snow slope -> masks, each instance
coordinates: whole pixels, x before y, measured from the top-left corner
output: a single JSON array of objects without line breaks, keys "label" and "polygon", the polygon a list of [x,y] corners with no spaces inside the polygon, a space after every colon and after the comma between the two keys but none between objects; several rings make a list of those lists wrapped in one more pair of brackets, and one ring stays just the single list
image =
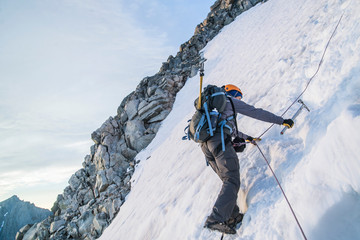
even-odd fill
[{"label": "snow slope", "polygon": [[[281,115],[303,90],[316,70],[326,45],[341,15],[344,15],[337,31],[330,44],[319,72],[302,98],[311,111],[303,111],[296,120],[295,127],[282,136],[279,133],[283,127],[274,126],[264,136],[259,145],[269,160],[291,203],[308,239],[352,239],[360,239],[360,156],[358,152],[360,140],[360,0],[271,0],[253,8],[241,15],[208,44],[204,51],[207,60],[205,64],[205,85],[210,84],[222,85],[228,83],[236,84],[243,90],[245,102]],[[182,141],[183,130],[194,111],[193,102],[198,93],[199,75],[188,81],[177,97],[173,110],[164,122],[155,139],[145,150],[138,154],[137,159],[142,161],[138,164],[132,180],[132,189],[118,215],[102,236],[100,240],[121,239],[220,239],[221,234],[204,229],[203,224],[210,212],[221,186],[221,182],[211,168],[206,166],[200,147],[192,141]],[[301,233],[271,173],[256,147],[248,145],[244,153],[239,154],[241,181],[238,203],[246,214],[242,225],[236,236],[226,236],[226,239],[302,239]],[[264,132],[271,125],[243,116],[238,116],[238,124],[241,131],[255,137]],[[300,105],[296,103],[283,117],[290,118]]]}]

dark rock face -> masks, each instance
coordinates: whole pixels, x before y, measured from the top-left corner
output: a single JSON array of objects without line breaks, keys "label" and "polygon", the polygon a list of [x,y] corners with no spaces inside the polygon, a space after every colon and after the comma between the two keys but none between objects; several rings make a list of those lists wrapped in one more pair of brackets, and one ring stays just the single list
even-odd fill
[{"label": "dark rock face", "polygon": [[35,223],[43,220],[52,214],[49,210],[36,207],[35,205],[28,202],[21,201],[17,196],[14,196],[0,203],[0,240],[15,239],[16,234],[20,229],[26,225],[28,226]]},{"label": "dark rock face", "polygon": [[153,76],[144,78],[133,92],[124,98],[117,110],[117,115],[106,120],[101,127],[92,133],[91,137],[95,144],[91,148],[90,154],[85,157],[83,168],[77,171],[69,180],[69,186],[65,188],[63,194],[59,195],[52,209],[53,215],[43,221],[32,226],[24,229],[17,239],[94,239],[98,238],[115,217],[131,188],[130,180],[136,165],[135,156],[150,143],[155,136],[162,122],[171,111],[177,93],[184,85],[187,79],[196,75],[199,68],[200,52],[219,32],[224,26],[230,23],[240,14],[261,1],[257,0],[217,0],[212,7],[206,19],[196,27],[193,37],[188,41],[180,46],[180,50],[175,57],[171,55],[162,65],[159,72]]}]

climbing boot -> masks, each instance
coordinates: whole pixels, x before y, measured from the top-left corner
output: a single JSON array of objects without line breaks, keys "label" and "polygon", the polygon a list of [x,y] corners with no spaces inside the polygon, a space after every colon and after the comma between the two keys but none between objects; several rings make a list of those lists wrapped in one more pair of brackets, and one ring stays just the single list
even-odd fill
[{"label": "climbing boot", "polygon": [[229,226],[224,223],[216,222],[207,222],[204,227],[209,229],[218,231],[223,233],[230,234],[236,234],[236,230],[233,228]]},{"label": "climbing boot", "polygon": [[237,215],[232,217],[224,223],[227,225],[232,228],[236,228],[237,224],[241,223],[244,215],[245,214],[239,213]]}]

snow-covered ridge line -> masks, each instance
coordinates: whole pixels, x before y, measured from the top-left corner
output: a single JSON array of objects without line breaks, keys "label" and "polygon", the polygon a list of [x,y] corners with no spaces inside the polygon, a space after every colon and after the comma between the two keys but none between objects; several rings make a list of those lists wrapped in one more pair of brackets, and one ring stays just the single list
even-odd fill
[{"label": "snow-covered ridge line", "polygon": [[[313,1],[277,0],[258,5],[238,17],[234,22],[223,29],[203,50],[207,59],[205,66],[205,84],[223,85],[230,82],[240,87],[244,94],[244,101],[280,115],[303,90],[308,80],[315,72],[327,42],[343,12],[342,22],[330,44],[319,72],[302,98],[312,112],[302,112],[296,120],[295,127],[281,136],[281,128],[275,126],[263,137],[260,146],[278,177],[309,239],[359,239],[360,233],[360,174],[360,157],[358,150],[360,119],[360,100],[358,92],[360,88],[360,16],[360,2],[348,0],[327,0]],[[194,111],[193,102],[198,93],[199,75],[189,79],[177,95],[172,111],[164,121],[157,135],[147,148],[138,154],[136,159],[141,161],[132,178],[132,189],[118,216],[102,235],[101,240],[122,239],[220,239],[222,234],[205,230],[203,226],[222,184],[212,170],[206,167],[204,157],[196,143],[181,141],[183,130]],[[246,214],[242,226],[235,236],[225,236],[230,239],[260,240],[265,239],[302,239],[299,229],[269,169],[256,148],[249,145],[243,154],[239,154],[240,162],[241,188],[238,197],[238,204]],[[238,122],[239,129],[252,136],[259,136],[270,125],[245,117],[239,117]],[[284,117],[291,117],[299,106],[295,105]]]}]

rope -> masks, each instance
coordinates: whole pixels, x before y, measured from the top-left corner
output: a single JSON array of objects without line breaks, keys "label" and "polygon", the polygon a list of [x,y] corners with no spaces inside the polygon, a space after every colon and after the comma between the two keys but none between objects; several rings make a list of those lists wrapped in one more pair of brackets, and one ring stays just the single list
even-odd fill
[{"label": "rope", "polygon": [[[338,21],[336,26],[332,33],[332,34],[329,39],[324,50],[316,71],[313,75],[309,80],[306,85],[304,89],[300,94],[292,103],[283,113],[281,116],[282,118],[288,110],[296,103],[305,92],[312,81],[319,71],[320,68],[323,62],[324,57],[330,43],[330,42],[335,34],[336,31],[339,25],[344,14],[345,13],[343,13]],[[264,131],[258,138],[260,138],[274,126],[274,124],[272,124],[269,128]]]},{"label": "rope", "polygon": [[269,162],[262,151],[258,145],[257,143],[256,145],[259,150],[261,154],[265,160],[273,175],[282,192],[282,193],[286,200],[295,219],[299,228],[300,228],[302,234],[305,240],[307,240],[307,239],[303,230],[300,224],[292,207],[281,185],[278,179],[270,165]]},{"label": "rope", "polygon": [[[305,92],[310,84],[311,82],[318,73],[321,66],[323,62],[325,54],[332,39],[341,21],[344,14],[345,13],[343,13],[338,21],[336,26],[331,35],[326,45],[319,63],[316,71],[307,83],[304,89],[300,94],[284,112],[281,116],[282,117],[300,98]],[[258,144],[256,144],[257,147],[259,151],[265,160],[275,179],[287,203],[292,213],[301,232],[304,239],[307,240],[306,236],[303,230],[289,201],[277,177],[275,173],[271,167],[266,157],[260,148]],[[258,138],[260,138],[274,126],[274,124],[272,124],[269,128],[264,131]]]}]

